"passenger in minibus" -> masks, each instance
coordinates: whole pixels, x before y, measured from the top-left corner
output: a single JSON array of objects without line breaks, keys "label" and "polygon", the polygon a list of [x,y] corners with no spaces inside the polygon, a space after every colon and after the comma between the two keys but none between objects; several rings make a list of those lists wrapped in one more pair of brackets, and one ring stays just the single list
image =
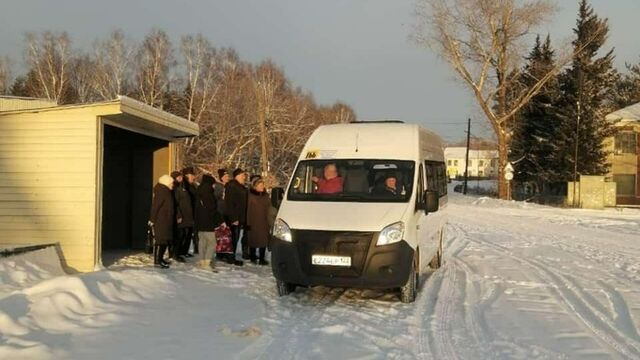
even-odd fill
[{"label": "passenger in minibus", "polygon": [[315,176],[310,179],[317,185],[316,193],[321,194],[334,194],[339,193],[343,191],[343,185],[344,181],[343,177],[339,176],[337,167],[335,163],[330,163],[325,165],[323,171],[323,177],[321,178]]},{"label": "passenger in minibus", "polygon": [[384,176],[384,182],[375,188],[374,188],[372,193],[375,195],[398,196],[397,183],[397,177],[394,173],[389,173]]}]

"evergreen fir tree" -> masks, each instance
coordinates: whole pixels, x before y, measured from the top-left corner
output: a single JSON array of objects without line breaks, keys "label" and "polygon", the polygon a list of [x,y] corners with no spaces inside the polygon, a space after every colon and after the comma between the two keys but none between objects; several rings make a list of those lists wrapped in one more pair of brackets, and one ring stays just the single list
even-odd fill
[{"label": "evergreen fir tree", "polygon": [[636,64],[637,65],[626,64],[626,66],[628,73],[621,76],[617,79],[614,91],[612,95],[611,103],[615,110],[623,108],[640,102],[640,63]]},{"label": "evergreen fir tree", "polygon": [[613,49],[598,58],[598,54],[606,41],[609,29],[607,19],[600,19],[586,0],[581,0],[573,44],[574,48],[574,56],[571,66],[559,77],[563,96],[558,106],[561,119],[563,136],[557,140],[560,167],[558,175],[560,181],[573,181],[574,166],[577,162],[577,175],[605,175],[608,169],[606,161],[607,153],[603,147],[604,140],[613,134],[613,126],[604,120],[606,113],[611,110],[608,106],[607,98],[617,79],[617,73],[613,66]]},{"label": "evergreen fir tree", "polygon": [[9,94],[13,96],[26,97],[30,96],[29,90],[28,90],[26,82],[26,78],[23,76],[18,76],[14,81],[9,90]]},{"label": "evergreen fir tree", "polygon": [[[554,180],[559,165],[555,156],[556,150],[555,145],[559,136],[559,119],[555,107],[560,97],[560,90],[557,77],[547,82],[541,90],[518,115],[519,119],[513,133],[511,159],[515,164],[515,180],[522,183],[535,183],[538,192],[543,191],[547,183]],[[534,46],[527,58],[527,62],[521,76],[521,83],[527,87],[533,86],[539,78],[550,72],[556,65],[549,35],[543,43],[538,35]]]}]

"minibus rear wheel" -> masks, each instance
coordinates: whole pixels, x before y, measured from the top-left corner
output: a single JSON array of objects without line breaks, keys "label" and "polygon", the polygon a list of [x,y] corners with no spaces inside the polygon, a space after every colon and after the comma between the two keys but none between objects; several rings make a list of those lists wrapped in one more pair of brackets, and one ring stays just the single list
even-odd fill
[{"label": "minibus rear wheel", "polygon": [[295,291],[295,285],[279,280],[276,279],[277,289],[279,297],[280,296],[285,296],[290,294]]},{"label": "minibus rear wheel", "polygon": [[401,302],[406,303],[411,303],[415,301],[416,297],[418,281],[417,264],[416,258],[414,254],[414,259],[411,271],[410,272],[409,278],[406,284],[400,288],[400,294]]},{"label": "minibus rear wheel", "polygon": [[436,253],[432,259],[429,264],[429,267],[434,270],[438,269],[442,266],[443,262],[443,244],[444,230],[441,230],[440,235],[440,240],[438,249]]},{"label": "minibus rear wheel", "polygon": [[437,252],[434,256],[430,262],[429,267],[434,270],[439,269],[442,265],[442,248],[440,247]]}]

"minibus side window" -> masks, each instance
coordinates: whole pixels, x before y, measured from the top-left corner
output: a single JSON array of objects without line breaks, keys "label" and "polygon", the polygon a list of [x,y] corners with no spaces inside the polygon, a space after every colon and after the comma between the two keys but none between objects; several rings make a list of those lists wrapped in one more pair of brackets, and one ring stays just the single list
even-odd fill
[{"label": "minibus side window", "polygon": [[444,162],[429,161],[425,161],[426,174],[427,178],[427,189],[430,190],[438,191],[440,197],[441,197],[447,194],[446,166]]},{"label": "minibus side window", "polygon": [[447,174],[446,167],[445,163],[439,163],[436,169],[436,174],[438,178],[438,186],[440,190],[440,196],[443,196],[447,194],[447,183],[448,185],[447,178]]},{"label": "minibus side window", "polygon": [[416,184],[416,210],[419,206],[417,205],[420,205],[424,203],[425,194],[425,190],[424,183],[425,185],[424,177],[423,173],[424,173],[422,164],[420,164],[418,172],[418,180]]},{"label": "minibus side window", "polygon": [[426,174],[427,190],[435,191],[439,191],[437,184],[436,167],[436,163],[429,161],[425,161]]}]

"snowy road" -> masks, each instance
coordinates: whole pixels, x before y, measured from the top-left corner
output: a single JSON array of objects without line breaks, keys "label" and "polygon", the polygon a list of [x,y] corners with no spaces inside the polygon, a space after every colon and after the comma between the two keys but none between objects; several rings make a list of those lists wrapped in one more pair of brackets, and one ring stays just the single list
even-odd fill
[{"label": "snowy road", "polygon": [[[216,276],[187,266],[167,271],[125,267],[74,277],[55,277],[36,284],[37,276],[2,281],[0,288],[11,286],[10,292],[0,293],[0,358],[43,358],[140,359],[144,358],[335,359],[343,358],[374,359],[557,359],[640,359],[640,210],[604,211],[565,210],[484,199],[453,197],[446,237],[445,266],[423,277],[422,289],[415,304],[401,304],[393,293],[319,288],[298,290],[292,297],[277,298],[269,269],[249,265],[240,270],[225,267]],[[27,274],[35,274],[28,264],[13,264]]]}]

